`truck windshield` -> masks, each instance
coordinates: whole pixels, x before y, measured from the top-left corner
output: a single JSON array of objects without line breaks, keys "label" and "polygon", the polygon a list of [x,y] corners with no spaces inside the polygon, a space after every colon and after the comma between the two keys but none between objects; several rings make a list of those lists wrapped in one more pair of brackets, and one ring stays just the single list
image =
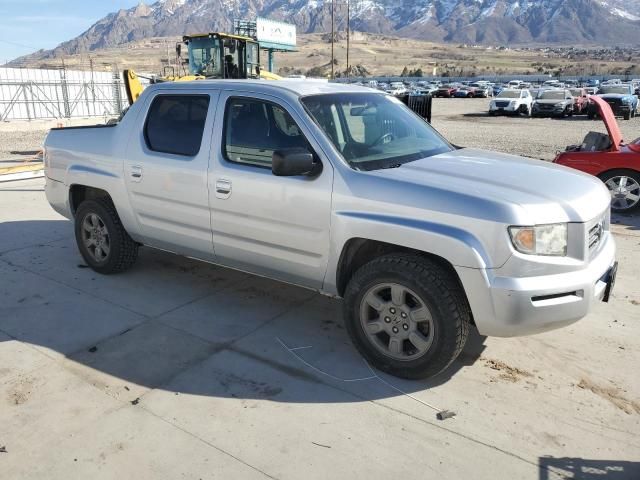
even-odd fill
[{"label": "truck windshield", "polygon": [[550,100],[561,100],[566,98],[564,90],[548,90],[544,91],[541,91],[538,95],[537,99]]},{"label": "truck windshield", "polygon": [[308,96],[301,99],[309,114],[322,129],[352,168],[359,170],[373,170],[398,166],[402,164],[454,150],[452,146],[448,143],[425,121],[416,115],[398,100],[390,96],[377,93],[340,93]]}]

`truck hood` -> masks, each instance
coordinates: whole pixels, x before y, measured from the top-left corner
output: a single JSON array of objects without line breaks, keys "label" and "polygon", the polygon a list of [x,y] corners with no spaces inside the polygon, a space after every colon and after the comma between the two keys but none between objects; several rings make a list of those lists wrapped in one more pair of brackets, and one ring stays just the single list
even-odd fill
[{"label": "truck hood", "polygon": [[548,162],[477,149],[464,148],[401,165],[400,167],[369,172],[394,183],[401,182],[383,195],[392,195],[398,199],[410,198],[419,191],[419,202],[426,203],[426,208],[506,223],[537,224],[564,222],[585,222],[593,219],[604,212],[610,203],[610,195],[602,183],[597,178],[575,170]]},{"label": "truck hood", "polygon": [[571,101],[568,99],[537,99],[536,98],[535,103],[540,104],[553,105],[565,103],[569,103]]}]

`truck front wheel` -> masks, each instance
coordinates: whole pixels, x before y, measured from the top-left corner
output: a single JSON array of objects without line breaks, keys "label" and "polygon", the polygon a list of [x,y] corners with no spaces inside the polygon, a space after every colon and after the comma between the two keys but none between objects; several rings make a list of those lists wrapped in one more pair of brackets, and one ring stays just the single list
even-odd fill
[{"label": "truck front wheel", "polygon": [[86,263],[95,271],[102,274],[110,274],[124,271],[131,267],[137,259],[138,245],[133,241],[124,228],[110,199],[106,198],[99,198],[84,201],[79,205],[75,217],[75,231],[76,241],[80,252]]},{"label": "truck front wheel", "polygon": [[472,316],[463,290],[452,272],[428,258],[410,254],[392,254],[377,258],[361,267],[350,280],[345,293],[344,310],[345,324],[355,346],[371,365],[395,376],[411,379],[431,378],[446,369],[457,357],[462,350],[467,338]]}]

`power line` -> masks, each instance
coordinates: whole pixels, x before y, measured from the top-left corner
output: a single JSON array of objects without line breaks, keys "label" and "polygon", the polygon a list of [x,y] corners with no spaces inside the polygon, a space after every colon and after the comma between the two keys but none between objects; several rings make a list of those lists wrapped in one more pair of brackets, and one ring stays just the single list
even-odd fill
[{"label": "power line", "polygon": [[16,42],[0,39],[0,42],[12,45],[35,50],[39,50],[40,48]]}]

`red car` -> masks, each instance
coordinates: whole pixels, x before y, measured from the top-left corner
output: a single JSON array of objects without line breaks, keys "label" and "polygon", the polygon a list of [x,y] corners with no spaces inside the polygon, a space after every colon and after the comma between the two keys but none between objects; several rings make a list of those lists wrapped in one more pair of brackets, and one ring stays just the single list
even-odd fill
[{"label": "red car", "polygon": [[586,90],[583,88],[569,88],[570,91],[574,99],[574,114],[581,114],[586,113],[588,105],[588,96]]},{"label": "red car", "polygon": [[457,90],[457,88],[449,85],[445,85],[438,88],[434,95],[436,97],[440,97],[449,98],[453,96],[453,95]]},{"label": "red car", "polygon": [[640,137],[631,143],[625,143],[611,107],[606,101],[596,96],[592,96],[589,100],[594,105],[605,124],[608,134],[596,132],[589,132],[581,145],[568,146],[566,151],[561,153],[554,159],[555,163],[571,167],[596,176],[602,180],[610,191],[612,200],[611,205],[612,210],[618,212],[628,212],[640,206]]}]

